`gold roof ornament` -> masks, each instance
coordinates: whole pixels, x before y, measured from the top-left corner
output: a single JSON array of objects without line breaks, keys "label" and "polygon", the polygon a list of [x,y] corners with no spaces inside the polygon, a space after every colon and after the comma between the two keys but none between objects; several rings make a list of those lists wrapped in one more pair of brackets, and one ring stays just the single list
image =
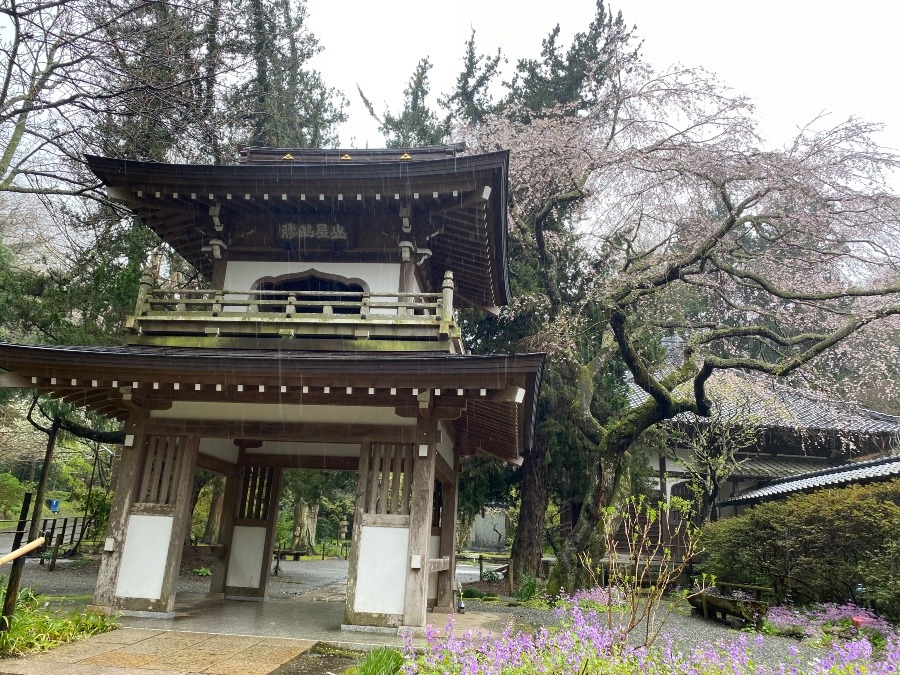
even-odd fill
[{"label": "gold roof ornament", "polygon": [[285,161],[290,161],[294,160],[293,154],[287,153],[281,159]]},{"label": "gold roof ornament", "polygon": [[344,154],[344,155],[340,157],[340,160],[344,161],[348,160],[352,160],[352,157],[348,154]]},{"label": "gold roof ornament", "polygon": [[399,159],[402,160],[410,160],[413,158],[407,153],[405,153],[401,155]]}]

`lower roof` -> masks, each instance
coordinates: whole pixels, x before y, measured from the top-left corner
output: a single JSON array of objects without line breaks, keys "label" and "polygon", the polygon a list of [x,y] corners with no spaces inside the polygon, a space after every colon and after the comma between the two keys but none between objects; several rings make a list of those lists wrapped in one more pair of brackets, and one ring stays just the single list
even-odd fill
[{"label": "lower roof", "polygon": [[721,503],[720,506],[730,506],[747,505],[787,497],[793,494],[814,491],[822,488],[843,486],[888,480],[900,476],[900,454],[867,461],[851,463],[837,467],[802,474],[773,481],[766,485],[737,493],[730,499]]},{"label": "lower roof", "polygon": [[137,405],[164,411],[178,401],[232,402],[259,405],[299,404],[347,406],[348,411],[360,406],[382,407],[414,416],[426,391],[435,410],[451,425],[457,436],[457,444],[513,462],[530,446],[533,435],[538,392],[544,360],[544,354],[464,355],[441,353],[333,353],[262,350],[207,349],[134,346],[122,347],[41,346],[0,343],[0,367],[9,372],[0,378],[0,386],[31,388],[111,418],[125,419]]}]

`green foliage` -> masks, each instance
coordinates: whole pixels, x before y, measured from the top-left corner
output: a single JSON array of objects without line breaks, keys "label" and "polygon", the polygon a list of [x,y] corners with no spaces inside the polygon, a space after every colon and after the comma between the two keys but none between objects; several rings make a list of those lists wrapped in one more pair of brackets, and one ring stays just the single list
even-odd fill
[{"label": "green foliage", "polygon": [[464,588],[462,594],[464,598],[473,598],[477,599],[482,598],[487,594],[485,592],[477,588]]},{"label": "green foliage", "polygon": [[206,567],[200,567],[192,570],[192,574],[199,577],[208,577],[212,576],[212,570]]},{"label": "green foliage", "polygon": [[7,472],[0,474],[0,517],[7,519],[18,512],[19,507],[21,506],[25,491],[24,485],[14,476]]},{"label": "green foliage", "polygon": [[520,579],[520,583],[515,596],[517,600],[523,602],[531,600],[535,595],[537,588],[537,582],[534,576],[527,574],[523,574]]},{"label": "green foliage", "polygon": [[394,675],[399,672],[404,660],[400,651],[396,649],[387,647],[378,647],[366,653],[355,669],[356,675]]},{"label": "green foliage", "polygon": [[703,569],[723,581],[773,587],[779,600],[789,597],[798,602],[841,602],[854,599],[856,585],[864,578],[868,578],[867,593],[880,596],[880,602],[895,609],[899,597],[896,570],[900,540],[900,479],[885,483],[823,490],[811,494],[795,496],[786,501],[759,504],[740,517],[724,519],[703,528],[702,544],[707,553]]},{"label": "green foliage", "polygon": [[481,580],[487,582],[498,582],[501,580],[501,576],[497,571],[489,569],[485,569],[481,574]]},{"label": "green foliage", "polygon": [[900,521],[896,521],[889,528],[890,534],[879,548],[859,563],[859,576],[864,588],[863,599],[873,604],[880,614],[893,621],[900,621]]},{"label": "green foliage", "polygon": [[233,117],[240,120],[232,132],[234,142],[259,146],[280,147],[318,148],[333,146],[337,143],[336,126],[347,118],[344,109],[346,101],[338,92],[326,86],[320,73],[308,67],[309,61],[321,50],[317,38],[306,28],[307,18],[305,2],[288,0],[249,0],[238,4],[247,15],[247,32],[232,47],[253,59],[252,77],[229,90],[225,105]]},{"label": "green foliage", "polygon": [[89,491],[83,486],[78,486],[74,491],[74,500],[78,507],[80,512],[84,514],[88,524],[85,530],[85,539],[89,541],[97,541],[102,537],[106,530],[112,504],[112,491],[96,487]]},{"label": "green foliage", "polygon": [[558,43],[560,28],[558,24],[543,41],[540,59],[520,59],[517,63],[516,72],[509,86],[508,106],[517,106],[528,112],[540,114],[557,105],[574,105],[573,111],[586,109],[596,102],[599,84],[604,81],[603,73],[607,70],[610,58],[618,45],[626,45],[630,37],[621,14],[614,16],[608,12],[602,0],[597,0],[597,12],[587,30],[576,34],[568,48],[564,50]]},{"label": "green foliage", "polygon": [[[30,588],[25,588],[20,591],[17,601],[15,614],[8,631],[0,632],[0,658],[18,657],[28,653],[42,651],[89,636],[109,631],[118,628],[117,620],[96,612],[80,611],[67,615],[43,607],[43,599],[35,594]],[[0,602],[5,594],[5,590],[0,596]],[[2,583],[3,589],[7,585]]]},{"label": "green foliage", "polygon": [[359,89],[360,96],[370,115],[379,122],[379,131],[385,136],[387,148],[407,148],[421,146],[439,145],[443,142],[449,131],[448,121],[439,121],[436,114],[431,109],[427,101],[430,91],[428,74],[432,66],[427,56],[419,61],[404,91],[404,104],[400,114],[394,115],[387,109],[381,118],[375,111],[373,105]]}]

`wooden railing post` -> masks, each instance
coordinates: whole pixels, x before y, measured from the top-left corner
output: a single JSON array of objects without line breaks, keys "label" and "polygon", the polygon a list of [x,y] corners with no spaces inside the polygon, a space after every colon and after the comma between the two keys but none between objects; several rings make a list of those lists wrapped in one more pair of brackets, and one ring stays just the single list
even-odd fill
[{"label": "wooden railing post", "polygon": [[147,299],[153,284],[153,277],[148,273],[146,272],[142,274],[139,285],[139,290],[136,305],[135,316],[141,316],[147,313],[148,308],[146,304]]},{"label": "wooden railing post", "polygon": [[442,285],[442,302],[440,312],[440,320],[443,322],[452,322],[453,318],[453,295],[454,289],[453,272],[449,270],[445,272]]},{"label": "wooden railing post", "polygon": [[286,306],[286,316],[290,317],[296,314],[297,308],[296,306],[297,298],[296,294],[292,293],[288,295],[288,303]]}]

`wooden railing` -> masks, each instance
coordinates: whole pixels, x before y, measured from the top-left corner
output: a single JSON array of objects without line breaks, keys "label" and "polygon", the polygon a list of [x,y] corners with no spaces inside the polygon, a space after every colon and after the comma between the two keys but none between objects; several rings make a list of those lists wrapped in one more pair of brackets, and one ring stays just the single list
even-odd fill
[{"label": "wooden railing", "polygon": [[[453,309],[453,275],[447,272],[441,293],[357,292],[265,290],[153,289],[148,278],[142,281],[134,317],[130,317],[126,325],[132,344],[267,347],[274,346],[266,341],[260,344],[259,338],[297,339],[297,349],[380,349],[459,351],[459,332]],[[345,341],[387,341],[393,344],[347,345]]]}]

